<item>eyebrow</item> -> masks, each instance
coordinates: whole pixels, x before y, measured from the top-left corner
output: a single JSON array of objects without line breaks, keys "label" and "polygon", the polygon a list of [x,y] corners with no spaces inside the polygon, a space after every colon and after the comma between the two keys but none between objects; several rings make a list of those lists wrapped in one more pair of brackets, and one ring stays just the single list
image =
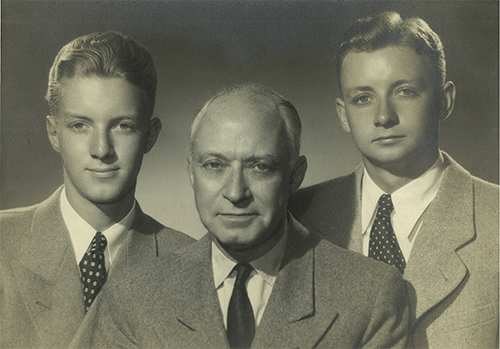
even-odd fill
[{"label": "eyebrow", "polygon": [[[414,84],[420,87],[422,86],[423,79],[418,78],[414,80],[406,79],[401,79],[391,84],[390,88],[392,89],[400,85],[408,83],[410,84]],[[348,95],[351,94],[359,92],[367,92],[375,90],[370,86],[356,86],[350,88],[346,91]]]},{"label": "eyebrow", "polygon": [[362,92],[373,91],[373,88],[369,86],[355,86],[357,87],[352,87],[348,89],[346,91],[348,95],[351,94],[358,92]]},{"label": "eyebrow", "polygon": [[[244,159],[244,162],[254,162],[260,160],[265,160],[269,161],[273,163],[279,163],[279,159],[275,156],[270,154],[265,154],[261,155],[253,155],[249,157]],[[229,161],[229,159],[224,155],[220,153],[216,152],[209,152],[205,153],[196,155],[198,160],[202,160],[206,158],[214,157],[219,158],[225,161]]]},{"label": "eyebrow", "polygon": [[[65,118],[69,118],[78,119],[84,121],[91,122],[95,120],[91,117],[86,116],[69,112],[70,113],[66,113],[62,116]],[[119,116],[111,119],[110,121],[118,122],[121,121],[127,120],[129,121],[134,119],[134,115],[122,115],[124,116]]]}]

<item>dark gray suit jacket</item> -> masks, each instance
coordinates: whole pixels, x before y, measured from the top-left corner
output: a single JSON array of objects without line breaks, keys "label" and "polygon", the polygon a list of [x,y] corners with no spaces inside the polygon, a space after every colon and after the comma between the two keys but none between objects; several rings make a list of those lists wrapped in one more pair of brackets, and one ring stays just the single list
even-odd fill
[{"label": "dark gray suit jacket", "polygon": [[[375,348],[402,347],[406,344],[409,315],[403,280],[395,268],[381,264],[367,258],[340,248],[309,232],[292,218],[285,256],[268,303],[252,344],[252,348]],[[119,284],[117,277],[109,283],[92,315],[96,318],[86,321],[87,332],[82,335],[75,347],[105,348],[111,347],[172,348],[229,348],[221,310],[214,284],[211,255],[211,237],[207,234],[204,238],[180,251],[167,257],[139,264],[126,270],[124,276],[131,282]]]},{"label": "dark gray suit jacket", "polygon": [[[60,210],[60,199],[61,187],[53,195],[43,202],[31,207],[8,210],[0,212],[0,312],[0,348],[67,348],[85,316],[83,302],[83,294],[79,268],[76,262],[71,241]],[[108,281],[113,279],[115,267],[127,268],[141,260],[155,259],[170,250],[180,249],[195,240],[184,234],[165,227],[147,215],[137,206],[135,219],[110,271]]]},{"label": "dark gray suit jacket", "polygon": [[[436,197],[424,213],[422,226],[416,238],[404,275],[409,284],[409,295],[412,317],[411,334],[416,348],[498,348],[499,250],[499,187],[472,176],[447,154],[443,152],[446,168],[443,179]],[[356,171],[349,175],[299,190],[290,200],[289,208],[296,218],[309,229],[319,233],[339,246],[362,253],[361,232],[361,182],[363,167],[359,167]]]}]

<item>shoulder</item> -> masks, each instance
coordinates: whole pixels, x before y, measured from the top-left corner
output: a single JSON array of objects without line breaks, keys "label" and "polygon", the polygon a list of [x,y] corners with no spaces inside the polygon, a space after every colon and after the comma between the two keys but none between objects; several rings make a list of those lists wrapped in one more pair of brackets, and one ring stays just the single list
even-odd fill
[{"label": "shoulder", "polygon": [[24,221],[30,221],[34,215],[38,205],[32,205],[34,206],[16,208],[4,210],[0,210],[0,221],[3,226],[3,224],[8,225],[13,223],[17,224]]},{"label": "shoulder", "polygon": [[329,212],[332,205],[343,205],[347,201],[354,200],[357,195],[357,184],[359,181],[362,171],[359,167],[358,170],[347,175],[323,182],[301,189],[292,195],[289,199],[288,208],[294,215],[299,218],[308,212],[315,214],[322,211],[327,206]]},{"label": "shoulder", "polygon": [[498,204],[499,195],[499,191],[500,187],[498,185],[488,182],[477,177],[472,176],[475,194],[480,202],[494,202]]},{"label": "shoulder", "polygon": [[167,227],[156,220],[150,216],[144,213],[139,207],[137,212],[137,216],[133,226],[146,235],[155,234],[158,244],[168,246],[170,250],[180,248],[195,241],[196,240],[186,234],[171,228]]},{"label": "shoulder", "polygon": [[340,247],[324,239],[322,239],[316,248],[316,255],[317,263],[321,270],[324,277],[319,280],[322,282],[328,283],[335,280],[343,280],[347,282],[359,285],[357,288],[361,288],[364,283],[366,288],[373,288],[374,286],[382,284],[388,280],[392,280],[397,283],[403,283],[402,277],[395,267],[376,261],[361,254]]}]

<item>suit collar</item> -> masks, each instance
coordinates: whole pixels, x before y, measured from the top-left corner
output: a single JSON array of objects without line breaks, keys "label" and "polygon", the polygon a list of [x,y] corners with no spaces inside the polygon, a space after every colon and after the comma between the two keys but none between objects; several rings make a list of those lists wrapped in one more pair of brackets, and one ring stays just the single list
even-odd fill
[{"label": "suit collar", "polygon": [[[328,232],[326,238],[335,244],[344,248],[360,253],[362,253],[362,238],[361,233],[362,229],[361,214],[361,183],[364,169],[363,165],[359,165],[354,172],[347,176],[337,179],[335,186],[340,189],[335,191],[334,195],[328,198],[328,202],[323,203],[326,211],[320,217],[330,217],[324,220],[318,220],[319,228],[319,232]],[[358,212],[357,215],[352,213]]]},{"label": "suit collar", "polygon": [[160,253],[157,240],[156,232],[147,228],[146,217],[138,203],[136,201],[135,212],[135,216],[131,226],[126,236],[117,253],[109,273],[115,272],[115,268],[127,268],[132,265],[137,261],[133,258],[138,258],[143,259],[145,255],[158,257]]},{"label": "suit collar", "polygon": [[[455,290],[467,274],[467,269],[456,252],[475,237],[473,208],[474,202],[473,185],[471,175],[445,153],[443,153],[445,160],[446,168],[440,188],[435,198],[424,213],[423,224],[414,244],[410,258],[403,277],[411,283],[409,293],[413,313],[417,319]],[[447,212],[444,220],[443,212]]]}]

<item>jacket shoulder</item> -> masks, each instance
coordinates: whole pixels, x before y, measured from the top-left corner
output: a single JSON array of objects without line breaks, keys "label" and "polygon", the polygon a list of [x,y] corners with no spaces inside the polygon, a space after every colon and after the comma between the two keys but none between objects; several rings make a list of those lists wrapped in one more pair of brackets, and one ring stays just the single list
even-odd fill
[{"label": "jacket shoulder", "polygon": [[162,246],[169,246],[168,250],[175,250],[183,247],[197,240],[193,239],[193,238],[186,234],[171,228],[167,227],[150,216],[142,212],[141,222],[144,228],[143,229],[149,233],[155,233],[159,244]]},{"label": "jacket shoulder", "polygon": [[0,210],[0,233],[2,244],[6,244],[9,237],[14,237],[19,240],[23,231],[28,232],[30,231],[31,227],[38,205],[34,205],[27,207],[23,207],[5,210]]},{"label": "jacket shoulder", "polygon": [[325,205],[329,207],[333,204],[342,202],[346,199],[351,201],[355,195],[356,172],[351,173],[351,174],[323,182],[301,189],[292,195],[289,199],[288,208],[296,218],[300,221],[302,216],[306,215],[310,212],[315,213]]}]

